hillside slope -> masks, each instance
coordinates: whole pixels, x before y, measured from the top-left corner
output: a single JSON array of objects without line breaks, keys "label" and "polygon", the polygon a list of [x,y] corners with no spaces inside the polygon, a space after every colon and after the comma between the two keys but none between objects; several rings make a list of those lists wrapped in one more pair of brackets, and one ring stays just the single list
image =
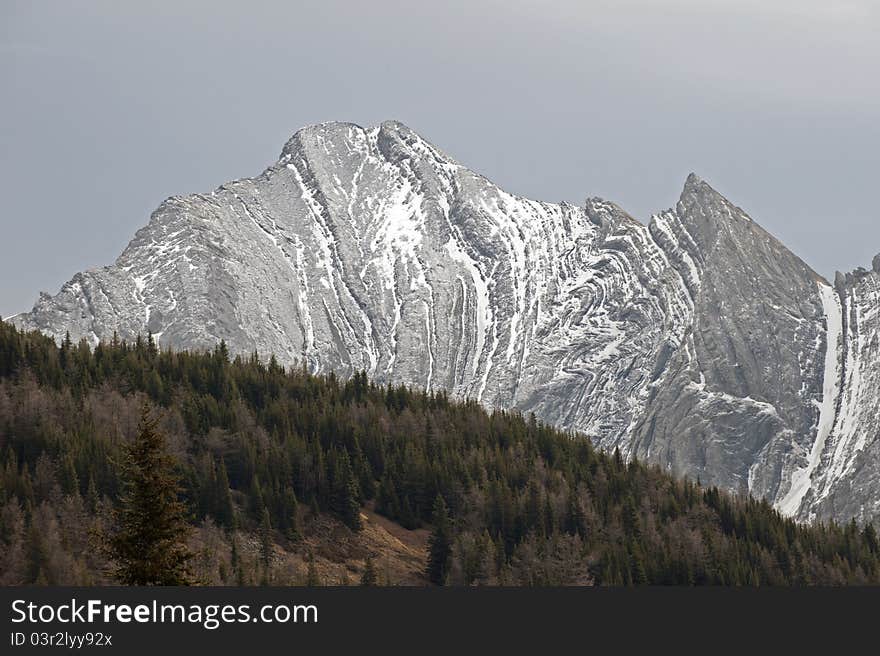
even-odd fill
[{"label": "hillside slope", "polygon": [[256,356],[230,359],[224,344],[205,354],[158,350],[151,339],[97,345],[62,343],[0,323],[0,580],[4,583],[106,583],[105,564],[89,533],[106,525],[120,485],[118,468],[120,447],[134,435],[143,402],[150,404],[176,460],[193,521],[198,571],[201,581],[232,583],[354,583],[370,557],[382,584],[424,584],[421,565],[436,499],[444,499],[451,516],[451,552],[444,575],[449,584],[835,584],[880,582],[880,546],[873,526],[822,524],[806,526],[784,518],[765,501],[730,497],[716,488],[674,478],[660,469],[599,451],[582,435],[564,433],[516,413],[486,412],[478,403],[453,401],[444,393],[374,385],[361,373],[346,381],[282,368],[273,358],[263,364]]}]

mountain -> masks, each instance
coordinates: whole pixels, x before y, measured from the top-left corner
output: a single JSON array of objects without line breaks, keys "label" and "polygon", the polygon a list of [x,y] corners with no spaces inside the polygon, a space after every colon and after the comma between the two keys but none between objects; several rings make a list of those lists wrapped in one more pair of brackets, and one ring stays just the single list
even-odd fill
[{"label": "mountain", "polygon": [[305,364],[312,372],[367,372],[374,380],[448,391],[491,407],[520,409],[563,429],[582,431],[602,447],[660,464],[673,473],[768,499],[786,514],[800,518],[871,519],[880,515],[878,423],[878,270],[840,277],[831,285],[699,177],[689,175],[678,204],[642,225],[611,202],[591,197],[581,207],[532,201],[509,194],[457,162],[399,122],[387,122],[370,129],[343,123],[320,124],[298,131],[284,147],[278,161],[259,176],[227,183],[212,192],[165,200],[113,265],[77,274],[54,298],[43,293],[32,311],[13,318],[19,326],[93,343],[150,331],[163,347],[210,348],[223,339],[233,352],[273,354],[284,364]]}]

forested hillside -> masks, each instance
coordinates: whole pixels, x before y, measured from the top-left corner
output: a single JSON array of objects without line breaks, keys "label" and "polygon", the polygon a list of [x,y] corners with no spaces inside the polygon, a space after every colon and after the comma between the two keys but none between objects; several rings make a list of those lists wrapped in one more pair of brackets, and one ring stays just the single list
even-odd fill
[{"label": "forested hillside", "polygon": [[0,583],[94,584],[112,582],[106,558],[95,543],[108,528],[119,496],[121,447],[134,437],[142,407],[146,401],[176,460],[193,528],[191,538],[197,582],[259,584],[423,583],[544,585],[549,584],[859,584],[880,582],[880,548],[874,527],[829,524],[802,526],[782,517],[765,502],[736,498],[595,449],[585,437],[558,432],[529,418],[447,398],[446,394],[376,386],[363,373],[345,381],[285,369],[256,357],[231,359],[224,344],[209,353],[159,351],[151,338],[89,346],[65,341],[60,347],[39,333],[25,333],[0,323]]}]

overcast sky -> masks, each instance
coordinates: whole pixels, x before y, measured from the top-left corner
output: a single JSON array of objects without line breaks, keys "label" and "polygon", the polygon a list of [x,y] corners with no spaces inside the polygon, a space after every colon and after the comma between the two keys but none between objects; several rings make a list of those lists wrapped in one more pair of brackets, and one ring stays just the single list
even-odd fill
[{"label": "overcast sky", "polygon": [[369,126],[390,118],[401,120],[454,157],[510,191],[540,200],[581,202],[593,194],[615,201],[641,220],[674,204],[688,172],[695,171],[775,234],[823,275],[867,265],[880,249],[880,212],[874,197],[880,174],[880,15],[877,0],[623,0],[415,2],[361,1],[275,2],[53,2],[0,0],[0,316],[30,309],[40,289],[55,293],[77,270],[111,263],[164,197],[211,190],[229,179],[254,175],[275,161],[285,140],[303,124],[339,119]]}]

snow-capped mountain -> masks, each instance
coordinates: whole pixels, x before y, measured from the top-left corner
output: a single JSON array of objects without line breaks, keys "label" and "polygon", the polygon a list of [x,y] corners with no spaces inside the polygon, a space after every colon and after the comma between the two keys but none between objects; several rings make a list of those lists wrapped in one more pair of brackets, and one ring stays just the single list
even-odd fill
[{"label": "snow-capped mountain", "polygon": [[719,486],[764,497],[792,516],[869,519],[880,514],[880,257],[872,271],[839,276],[833,287],[700,178],[690,175],[676,207],[658,214],[645,227],[609,201],[591,198],[581,207],[532,201],[508,193],[458,163],[400,123],[388,122],[372,129],[332,122],[302,129],[284,147],[279,161],[257,177],[228,183],[210,193],[165,200],[113,265],[77,274],[54,298],[43,293],[32,311],[13,318],[18,325],[96,343],[117,333],[124,339],[151,331],[160,344],[183,348],[211,347],[224,338],[233,352],[275,354],[281,362],[344,375],[363,369],[379,382],[403,382],[477,399],[490,407],[521,409],[556,425],[585,432],[600,444]]}]

